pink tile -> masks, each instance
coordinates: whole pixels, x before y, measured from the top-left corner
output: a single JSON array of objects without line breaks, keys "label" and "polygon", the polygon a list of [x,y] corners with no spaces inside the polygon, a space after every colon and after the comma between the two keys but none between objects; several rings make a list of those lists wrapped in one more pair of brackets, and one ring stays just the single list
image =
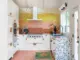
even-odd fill
[{"label": "pink tile", "polygon": [[13,56],[12,60],[35,60],[35,51],[18,51],[14,54],[14,58]]}]

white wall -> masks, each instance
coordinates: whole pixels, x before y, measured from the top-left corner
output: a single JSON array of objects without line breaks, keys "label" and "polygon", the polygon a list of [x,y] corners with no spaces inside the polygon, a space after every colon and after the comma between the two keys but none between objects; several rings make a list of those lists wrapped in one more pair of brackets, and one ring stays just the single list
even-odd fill
[{"label": "white wall", "polygon": [[71,11],[71,9],[76,7],[76,6],[80,5],[80,0],[61,0],[61,4],[65,3],[66,1],[68,4],[68,9],[70,9]]},{"label": "white wall", "polygon": [[73,8],[79,5],[80,4],[80,0],[68,0],[69,8]]},{"label": "white wall", "polygon": [[[79,59],[80,60],[80,27],[79,29],[79,48],[78,46],[79,50],[78,49],[79,53],[79,57],[78,55]],[[79,7],[79,28],[80,26],[80,5]]]},{"label": "white wall", "polygon": [[[12,33],[11,31],[10,33],[10,27],[13,27],[13,23],[15,19],[16,20],[18,27],[19,25],[18,21],[19,19],[19,8],[12,0],[8,0],[8,42],[12,41],[13,38]],[[11,17],[10,14],[10,13],[12,13]]]},{"label": "white wall", "polygon": [[70,9],[75,7],[76,6],[80,4],[80,0],[61,0],[61,4],[66,3],[64,2],[68,2],[68,6]]},{"label": "white wall", "polygon": [[[73,21],[74,20],[73,17],[72,18],[73,10],[74,8],[77,7],[78,5],[80,5],[80,0],[70,0],[68,2],[69,3],[69,7],[68,8],[69,8],[70,12],[71,15],[70,15],[70,28],[71,28],[71,37],[74,32],[74,22]],[[79,43],[79,56],[80,56],[80,43]],[[80,27],[79,27],[79,31],[80,31]],[[73,53],[72,54],[73,54],[74,52],[73,52],[74,50],[72,51]],[[72,38],[72,40],[75,40]],[[74,45],[73,45],[73,48],[74,48]],[[80,57],[79,57],[79,60],[80,60]],[[79,21],[80,21],[80,18]],[[80,32],[79,35],[80,35]],[[79,37],[80,37],[80,36]],[[80,38],[79,38],[80,39]],[[72,41],[73,42],[73,41]]]},{"label": "white wall", "polygon": [[[79,5],[80,5],[80,0],[62,0],[62,4],[66,2],[68,3],[68,8],[67,9],[69,10],[70,14],[70,37],[72,41],[72,45],[73,44],[73,40],[74,40],[72,36],[73,33],[74,35],[74,21],[72,20],[74,20],[72,16],[73,12],[73,9]],[[79,44],[79,57],[80,55],[80,42]],[[73,52],[74,54],[73,50],[74,51],[73,49],[72,53],[74,56]],[[80,32],[80,28],[79,26],[79,30]],[[73,47],[71,48],[74,48],[74,44]],[[79,20],[80,22],[80,17]],[[79,59],[80,60],[80,56]],[[79,14],[79,16],[80,16],[80,15]],[[79,34],[80,36],[80,33]],[[73,57],[73,59],[74,59],[74,58]]]},{"label": "white wall", "polygon": [[[71,34],[71,35],[70,35],[72,39],[73,40],[74,40],[72,37],[73,32],[74,34],[74,24],[73,20],[74,20],[72,16],[73,12],[73,9],[79,5],[80,5],[80,0],[68,0],[68,8],[70,12],[70,26],[71,32],[70,30]],[[80,55],[80,42],[79,44],[79,57]],[[73,55],[74,51],[73,53],[74,49],[72,52]],[[74,48],[74,44],[73,47],[71,48]],[[80,56],[79,59],[80,60]],[[79,20],[80,22],[80,19]],[[79,26],[79,28],[80,28],[80,27]],[[74,41],[72,41],[72,42],[73,42]]]}]

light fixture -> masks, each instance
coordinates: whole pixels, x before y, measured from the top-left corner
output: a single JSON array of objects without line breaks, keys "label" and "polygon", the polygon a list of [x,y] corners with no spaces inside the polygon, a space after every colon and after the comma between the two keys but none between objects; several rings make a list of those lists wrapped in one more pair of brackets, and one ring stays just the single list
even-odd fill
[{"label": "light fixture", "polygon": [[61,11],[65,10],[66,9],[68,5],[66,1],[59,9]]}]

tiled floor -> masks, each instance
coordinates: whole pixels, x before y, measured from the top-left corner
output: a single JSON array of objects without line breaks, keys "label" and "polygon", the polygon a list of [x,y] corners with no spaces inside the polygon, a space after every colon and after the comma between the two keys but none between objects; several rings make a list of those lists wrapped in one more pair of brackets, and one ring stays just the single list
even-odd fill
[{"label": "tiled floor", "polygon": [[12,60],[35,60],[35,51],[18,51],[14,54],[14,58],[13,56]]},{"label": "tiled floor", "polygon": [[[49,51],[26,51],[28,50],[24,51],[20,50],[22,51],[18,51],[16,52],[11,60],[36,60],[35,55],[36,57],[36,52],[51,52]],[[54,60],[54,57],[50,56],[52,57],[52,60]],[[45,59],[41,59],[41,60],[45,60]],[[46,59],[46,60],[50,60],[48,59]]]}]

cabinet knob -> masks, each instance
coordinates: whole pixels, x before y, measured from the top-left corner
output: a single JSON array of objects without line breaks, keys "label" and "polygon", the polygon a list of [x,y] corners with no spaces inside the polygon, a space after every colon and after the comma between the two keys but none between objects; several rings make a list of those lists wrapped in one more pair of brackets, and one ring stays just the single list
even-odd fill
[{"label": "cabinet knob", "polygon": [[52,42],[52,40],[49,41]]},{"label": "cabinet knob", "polygon": [[79,38],[79,37],[80,36],[76,37]]},{"label": "cabinet knob", "polygon": [[79,41],[76,42],[79,43]]},{"label": "cabinet knob", "polygon": [[72,34],[72,37],[74,37],[74,34]]}]

